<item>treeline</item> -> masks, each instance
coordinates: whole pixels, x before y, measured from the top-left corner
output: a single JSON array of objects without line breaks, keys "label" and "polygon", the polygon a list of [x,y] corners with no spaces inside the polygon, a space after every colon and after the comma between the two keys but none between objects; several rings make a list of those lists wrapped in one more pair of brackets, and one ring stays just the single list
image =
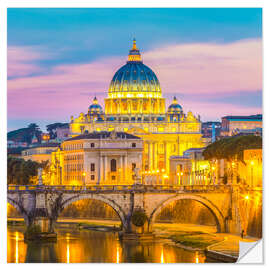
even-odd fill
[{"label": "treeline", "polygon": [[31,181],[35,175],[36,177],[38,173],[38,168],[47,168],[48,164],[48,162],[44,162],[40,163],[36,162],[30,160],[26,161],[24,159],[11,157],[9,156],[7,160],[7,183],[9,184],[24,185],[32,184]]},{"label": "treeline", "polygon": [[258,149],[262,148],[262,137],[258,136],[250,135],[246,135],[248,136],[240,136],[225,138],[217,141],[207,146],[203,153],[204,158],[207,159],[225,159],[229,160],[236,157],[237,159],[242,160],[243,160],[243,151],[247,149]]},{"label": "treeline", "polygon": [[204,206],[198,202],[197,202],[193,200],[179,200],[175,202],[170,204],[164,208],[162,210],[156,219],[156,222],[163,222],[182,223],[186,223],[206,225],[211,225],[211,226],[216,224],[215,219],[212,213]]},{"label": "treeline", "polygon": [[30,123],[27,128],[23,128],[8,132],[7,135],[7,139],[9,140],[21,142],[25,142],[29,144],[32,142],[32,139],[34,135],[37,137],[39,143],[41,140],[41,133],[42,133],[38,125],[34,123]]},{"label": "treeline", "polygon": [[64,218],[80,218],[99,219],[109,219],[118,220],[119,218],[117,214],[113,209],[113,208],[100,201],[96,200],[86,199],[87,200],[78,201],[73,203],[66,208],[60,215],[60,217]]},{"label": "treeline", "polygon": [[[199,203],[195,201],[189,200],[180,200],[176,202],[165,207],[157,217],[156,222],[188,223],[196,224],[211,225],[216,225],[214,217],[210,211],[205,207]],[[78,218],[101,219],[105,219],[118,220],[119,218],[117,214],[111,207],[100,201],[96,200],[87,199],[75,202],[70,205],[60,214],[60,218]]]}]

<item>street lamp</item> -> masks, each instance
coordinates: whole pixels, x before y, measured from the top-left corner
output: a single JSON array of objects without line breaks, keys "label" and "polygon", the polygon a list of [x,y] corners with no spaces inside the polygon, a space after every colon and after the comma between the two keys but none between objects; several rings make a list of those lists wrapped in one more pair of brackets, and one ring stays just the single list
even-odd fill
[{"label": "street lamp", "polygon": [[86,185],[86,183],[85,179],[86,173],[84,171],[82,175],[83,175],[83,184]]},{"label": "street lamp", "polygon": [[215,168],[216,170],[215,166],[212,166],[212,182],[214,186],[215,182],[215,173],[214,175],[215,172]]},{"label": "street lamp", "polygon": [[250,165],[251,163],[251,187],[253,187],[253,171],[254,161],[251,161]]},{"label": "street lamp", "polygon": [[157,169],[156,172],[156,184],[159,184],[159,169]]},{"label": "street lamp", "polygon": [[183,183],[183,172],[181,170],[180,176],[181,174],[181,178],[180,179],[182,180],[180,180],[182,185]]}]

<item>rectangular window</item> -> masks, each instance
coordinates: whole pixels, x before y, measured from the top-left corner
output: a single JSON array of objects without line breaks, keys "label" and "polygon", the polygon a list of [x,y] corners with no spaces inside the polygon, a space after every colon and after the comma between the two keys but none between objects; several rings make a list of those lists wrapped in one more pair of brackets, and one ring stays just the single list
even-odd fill
[{"label": "rectangular window", "polygon": [[91,163],[91,169],[90,167],[91,172],[94,172],[95,170],[95,163]]},{"label": "rectangular window", "polygon": [[91,175],[91,180],[95,180],[95,175]]}]

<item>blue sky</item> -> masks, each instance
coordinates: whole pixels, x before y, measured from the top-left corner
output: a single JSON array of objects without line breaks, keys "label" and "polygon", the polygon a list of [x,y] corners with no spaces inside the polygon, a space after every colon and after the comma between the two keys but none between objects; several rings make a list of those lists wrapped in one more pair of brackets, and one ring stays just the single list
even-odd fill
[{"label": "blue sky", "polygon": [[[221,55],[224,46],[240,42],[261,41],[262,37],[262,10],[251,8],[203,8],[195,9],[183,8],[153,9],[148,8],[120,9],[116,8],[110,9],[62,9],[46,8],[42,9],[8,8],[8,48],[12,49],[13,54],[8,54],[8,67],[14,64],[14,69],[27,67],[27,72],[9,72],[8,77],[11,87],[8,86],[8,128],[13,129],[23,126],[30,121],[34,121],[43,126],[54,121],[68,121],[71,114],[75,114],[86,110],[85,96],[81,95],[81,103],[68,104],[68,110],[58,112],[56,105],[47,104],[48,117],[44,113],[37,113],[35,118],[27,109],[18,110],[18,101],[23,102],[22,98],[33,99],[33,110],[37,110],[39,102],[44,103],[42,98],[48,91],[53,92],[63,93],[59,86],[41,87],[37,90],[31,90],[25,87],[13,89],[12,85],[32,79],[36,82],[45,78],[50,79],[50,75],[55,76],[59,67],[66,66],[70,67],[95,63],[104,62],[104,69],[113,68],[112,75],[124,62],[131,45],[131,39],[135,36],[142,55],[149,55],[153,52],[179,46],[197,44],[218,44]],[[213,84],[209,83],[209,92],[203,94],[203,100],[217,104],[229,104],[252,108],[251,113],[255,112],[254,107],[260,110],[262,93],[261,84],[245,84],[243,75],[241,89],[232,91],[231,87],[219,89],[212,88]],[[102,97],[106,95],[107,87],[111,79],[108,71],[104,73],[104,86],[99,82],[86,82],[86,90],[89,89],[89,99],[91,99],[91,92],[95,92]],[[161,67],[161,71],[157,75],[160,79],[163,92],[166,97],[179,90],[171,87],[181,88],[181,82],[172,87]],[[188,102],[197,95],[193,87],[190,91],[180,90],[178,98]],[[221,115],[216,116],[202,112],[197,112],[203,115],[203,120],[217,120]],[[159,71],[160,63],[148,61]],[[68,95],[77,94],[76,90],[69,89]],[[116,63],[111,65],[105,62],[112,59]],[[250,48],[250,44],[244,43],[244,48]],[[184,82],[185,89],[189,89],[189,84]],[[60,102],[70,102],[63,97]],[[16,95],[20,92],[24,92],[24,96]],[[219,95],[213,97],[215,90]],[[89,77],[97,75],[89,73]],[[191,60],[196,62],[196,56]],[[239,111],[231,112],[227,113],[239,113]],[[254,64],[254,59],[249,60]],[[227,72],[225,76],[231,76]],[[198,96],[202,92],[198,90]],[[42,110],[46,111],[42,104]],[[84,91],[78,89],[79,93]],[[234,53],[233,57],[238,57]],[[176,61],[180,61],[176,56]]]}]

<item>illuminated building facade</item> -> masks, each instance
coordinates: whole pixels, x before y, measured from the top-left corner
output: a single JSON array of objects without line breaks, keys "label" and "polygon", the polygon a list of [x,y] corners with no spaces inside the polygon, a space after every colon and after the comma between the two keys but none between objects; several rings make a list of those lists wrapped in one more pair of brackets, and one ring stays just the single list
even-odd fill
[{"label": "illuminated building facade", "polygon": [[171,106],[170,104],[166,111],[165,100],[162,96],[161,87],[158,78],[150,68],[143,64],[140,52],[136,45],[136,41],[134,39],[132,49],[130,50],[127,63],[118,70],[113,77],[109,87],[107,98],[105,100],[105,111],[95,97],[86,114],[82,112],[76,119],[71,115],[70,130],[71,137],[86,133],[107,131],[126,132],[142,138],[143,142],[143,171],[148,171],[165,170],[168,174],[169,170],[169,159],[171,155],[182,155],[185,150],[194,147],[203,147],[204,143],[202,139],[200,117],[195,117],[191,111],[185,114],[182,107],[174,96]]},{"label": "illuminated building facade", "polygon": [[141,138],[127,133],[114,131],[110,132],[105,131],[103,132],[95,132],[74,137],[63,142],[61,146],[62,150],[54,153],[54,160],[51,165],[53,174],[51,184],[78,185],[92,185],[107,184],[111,185],[122,184],[135,184],[137,179],[136,172],[140,172],[142,167],[142,160],[143,142]]},{"label": "illuminated building facade", "polygon": [[37,144],[33,146],[22,151],[21,156],[25,161],[30,160],[38,162],[48,161],[51,162],[51,157],[52,157],[51,153],[57,150],[59,146],[59,144],[57,143],[44,143],[42,144]]},{"label": "illuminated building facade", "polygon": [[241,133],[254,134],[259,133],[261,136],[262,130],[262,114],[256,114],[258,115],[242,116],[228,116],[222,117],[221,130],[221,136],[230,136],[235,135]]},{"label": "illuminated building facade", "polygon": [[191,148],[183,152],[183,156],[170,156],[170,178],[174,184],[181,185],[203,185],[212,183],[214,184],[213,174],[211,174],[211,165],[209,161],[205,160],[202,153],[205,148]]}]

